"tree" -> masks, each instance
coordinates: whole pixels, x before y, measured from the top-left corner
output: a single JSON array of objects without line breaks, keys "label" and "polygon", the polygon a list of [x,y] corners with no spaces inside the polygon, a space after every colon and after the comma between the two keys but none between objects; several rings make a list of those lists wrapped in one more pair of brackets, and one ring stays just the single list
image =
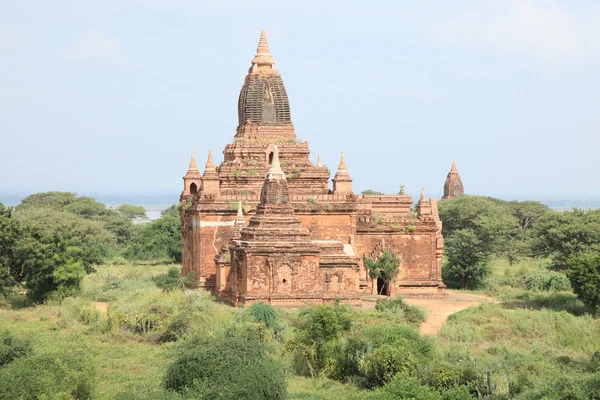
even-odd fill
[{"label": "tree", "polygon": [[440,218],[443,222],[443,233],[446,238],[450,238],[456,230],[471,230],[488,253],[500,253],[504,251],[506,244],[517,227],[519,222],[512,214],[506,203],[500,200],[487,197],[462,195],[451,199],[442,200],[439,204],[439,212]]},{"label": "tree", "polygon": [[123,217],[127,218],[131,220],[138,219],[147,219],[145,207],[137,205],[120,204],[116,209],[119,215]]},{"label": "tree", "polygon": [[596,252],[589,252],[569,259],[567,264],[568,268],[567,275],[575,292],[582,302],[592,309],[596,315],[600,310],[600,253]]},{"label": "tree", "polygon": [[532,233],[534,255],[553,258],[551,268],[557,270],[567,270],[570,258],[579,256],[589,252],[600,252],[600,210],[586,210],[575,209],[571,211],[547,213],[538,219]]},{"label": "tree", "polygon": [[16,259],[15,251],[16,245],[21,237],[21,231],[18,220],[14,217],[12,208],[6,207],[0,203],[0,296],[8,293],[15,284],[15,267]]},{"label": "tree", "polygon": [[460,279],[462,289],[468,288],[470,280],[479,280],[485,277],[490,272],[488,263],[491,253],[487,247],[483,245],[476,233],[470,229],[455,230],[445,241],[445,253],[447,260],[449,273],[454,276]]},{"label": "tree", "polygon": [[362,191],[361,194],[366,195],[383,195],[385,194],[381,192],[368,189]]},{"label": "tree", "polygon": [[160,218],[137,228],[127,246],[125,253],[126,257],[135,260],[140,260],[163,259],[167,258],[177,262],[181,261],[181,253],[182,249],[180,227],[180,219],[169,213],[166,213]]},{"label": "tree", "polygon": [[378,294],[381,294],[388,285],[395,279],[399,272],[400,260],[392,254],[389,250],[385,250],[381,256],[376,261],[366,257],[365,260],[365,265],[369,272],[369,276],[372,278],[376,278],[380,279],[385,283]]}]

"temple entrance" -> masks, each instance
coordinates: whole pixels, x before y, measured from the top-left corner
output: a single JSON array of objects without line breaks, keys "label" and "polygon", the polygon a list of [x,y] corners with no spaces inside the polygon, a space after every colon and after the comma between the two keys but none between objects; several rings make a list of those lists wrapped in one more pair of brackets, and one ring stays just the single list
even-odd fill
[{"label": "temple entrance", "polygon": [[389,296],[390,291],[389,290],[389,286],[383,279],[379,278],[377,278],[377,294]]},{"label": "temple entrance", "polygon": [[273,152],[270,152],[269,157],[268,155],[268,160],[269,164],[272,164],[273,158]]},{"label": "temple entrance", "polygon": [[190,186],[190,194],[195,195],[197,192],[197,185],[194,183],[193,182]]}]

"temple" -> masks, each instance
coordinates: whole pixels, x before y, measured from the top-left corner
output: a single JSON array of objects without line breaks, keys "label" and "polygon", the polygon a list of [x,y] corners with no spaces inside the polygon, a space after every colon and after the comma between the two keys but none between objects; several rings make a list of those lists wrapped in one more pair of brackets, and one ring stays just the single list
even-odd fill
[{"label": "temple", "polygon": [[[382,291],[387,295],[432,296],[443,294],[441,263],[443,252],[443,238],[435,199],[428,199],[423,191],[413,212],[413,198],[404,194],[384,195],[356,195],[352,188],[353,182],[342,150],[339,166],[333,178],[318,156],[316,163],[311,162],[308,142],[296,139],[287,93],[268,46],[266,36],[262,31],[256,53],[241,89],[238,104],[238,126],[232,143],[225,145],[223,162],[216,166],[210,149],[204,171],[200,176],[193,151],[180,200],[183,274],[192,276],[197,285],[236,305],[260,301],[281,305],[342,301],[359,305],[361,294]],[[400,271],[395,281],[389,285],[370,278],[365,266],[365,258],[376,259],[387,250],[400,259]]]},{"label": "temple", "polygon": [[442,199],[449,199],[454,197],[458,195],[464,194],[464,187],[457,169],[456,166],[455,160],[453,160],[452,166],[447,176],[444,186],[444,194]]}]

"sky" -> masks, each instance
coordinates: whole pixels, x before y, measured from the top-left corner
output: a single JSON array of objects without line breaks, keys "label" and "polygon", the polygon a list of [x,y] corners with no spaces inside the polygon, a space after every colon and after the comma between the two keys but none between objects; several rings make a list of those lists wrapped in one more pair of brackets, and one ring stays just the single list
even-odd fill
[{"label": "sky", "polygon": [[237,124],[237,101],[240,89],[255,52],[261,30],[265,29],[271,51],[286,86],[297,137],[309,141],[313,163],[319,153],[324,164],[335,172],[343,149],[355,192],[368,189],[397,194],[400,183],[415,197],[423,185],[428,195],[441,196],[446,176],[455,158],[467,193],[511,199],[587,196],[600,196],[600,73],[600,3],[592,0],[427,0],[413,1],[295,0],[142,0],[66,1],[0,0],[0,193],[28,193],[59,189],[81,193],[130,194],[180,193],[192,148],[203,166],[209,148],[219,163],[225,146],[232,141]]}]

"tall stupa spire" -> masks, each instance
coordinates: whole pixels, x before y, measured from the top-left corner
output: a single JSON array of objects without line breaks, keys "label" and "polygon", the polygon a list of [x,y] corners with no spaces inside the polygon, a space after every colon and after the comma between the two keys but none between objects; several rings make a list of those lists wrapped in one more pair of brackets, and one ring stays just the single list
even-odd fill
[{"label": "tall stupa spire", "polygon": [[270,50],[268,45],[265,31],[263,30],[261,33],[256,53],[252,61],[251,73],[260,72],[275,72],[274,64],[275,63],[270,53]]}]

